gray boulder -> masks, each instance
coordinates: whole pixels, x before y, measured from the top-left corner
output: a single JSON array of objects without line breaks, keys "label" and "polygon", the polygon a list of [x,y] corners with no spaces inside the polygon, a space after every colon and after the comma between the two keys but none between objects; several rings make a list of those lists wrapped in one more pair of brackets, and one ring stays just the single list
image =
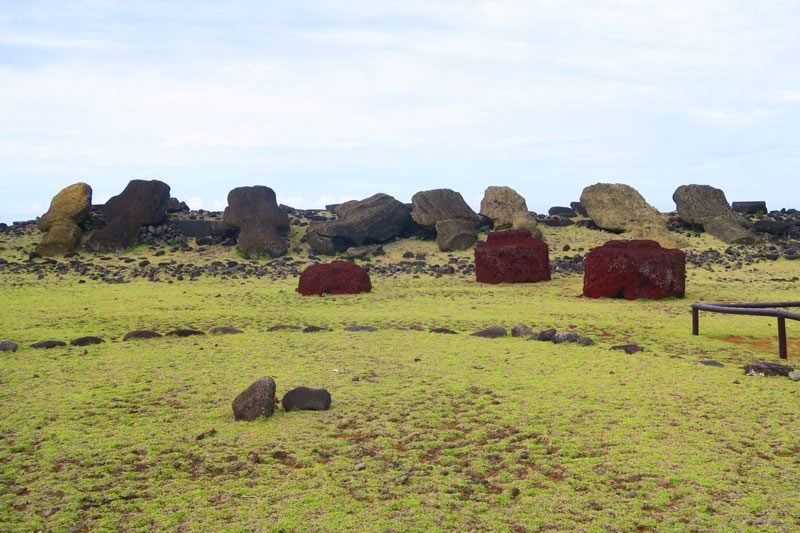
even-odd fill
[{"label": "gray boulder", "polygon": [[673,194],[673,199],[676,203],[678,216],[685,222],[691,224],[702,225],[706,232],[727,243],[744,243],[756,241],[755,235],[748,230],[749,223],[746,219],[731,208],[722,190],[706,185],[691,184],[679,186]]},{"label": "gray boulder", "polygon": [[441,251],[447,251],[466,250],[473,246],[477,241],[476,228],[474,222],[468,220],[458,219],[449,219],[436,222],[435,226],[436,234],[436,243]]},{"label": "gray boulder", "polygon": [[288,248],[288,243],[281,233],[288,231],[289,225],[288,215],[278,207],[275,193],[271,188],[264,186],[253,186],[249,187],[239,187],[230,191],[228,195],[228,205],[223,214],[223,220],[227,224],[241,229],[236,243],[240,251],[248,257],[277,257],[285,254]]},{"label": "gray boulder", "polygon": [[412,198],[412,210],[411,215],[413,220],[422,227],[430,230],[435,228],[437,222],[445,220],[458,219],[473,222],[476,229],[480,219],[464,200],[461,194],[450,189],[435,189],[417,192]]},{"label": "gray boulder", "polygon": [[232,405],[235,420],[251,421],[270,416],[274,413],[276,384],[273,378],[269,377],[261,377],[244,390],[233,400]]},{"label": "gray boulder", "polygon": [[307,229],[306,240],[314,252],[326,255],[334,255],[339,252],[366,244],[375,244],[387,242],[399,236],[411,221],[410,211],[409,207],[387,194],[379,193],[363,200],[346,202],[336,207],[337,220],[314,223]]},{"label": "gray boulder", "polygon": [[7,341],[4,341],[0,342],[0,352],[5,352],[9,351],[12,352],[16,352],[19,348],[18,344],[12,341],[5,340]]},{"label": "gray boulder", "polygon": [[286,411],[297,410],[312,410],[317,411],[329,409],[332,401],[330,393],[325,388],[312,388],[301,386],[286,393],[281,400],[281,404]]}]

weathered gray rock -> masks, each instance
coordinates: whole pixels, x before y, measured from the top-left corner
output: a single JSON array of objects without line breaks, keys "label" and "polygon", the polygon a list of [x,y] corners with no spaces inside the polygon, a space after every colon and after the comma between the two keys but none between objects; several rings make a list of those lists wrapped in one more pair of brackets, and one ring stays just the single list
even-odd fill
[{"label": "weathered gray rock", "polygon": [[350,247],[346,251],[346,256],[351,259],[361,258],[371,256],[383,255],[385,253],[382,245],[375,244],[373,245],[367,245]]},{"label": "weathered gray rock", "polygon": [[15,352],[18,350],[19,346],[17,343],[9,340],[4,341],[0,342],[0,352]]},{"label": "weathered gray rock", "polygon": [[92,188],[87,184],[81,182],[66,187],[53,197],[49,209],[37,222],[37,228],[45,233],[40,244],[36,248],[36,253],[42,256],[62,255],[74,249],[80,242],[83,233],[79,225],[88,217],[91,207]]},{"label": "weathered gray rock", "polygon": [[521,323],[519,323],[514,325],[511,329],[511,333],[512,337],[528,337],[533,334],[532,329],[526,325]]},{"label": "weathered gray rock", "polygon": [[441,251],[449,251],[466,250],[473,246],[477,241],[476,228],[474,221],[459,219],[440,220],[435,224],[436,234],[436,243]]},{"label": "weathered gray rock", "polygon": [[577,343],[581,341],[581,336],[574,332],[559,332],[555,334],[551,340],[554,344],[569,343]]},{"label": "weathered gray rock", "polygon": [[437,222],[445,220],[459,219],[473,222],[476,229],[480,220],[478,216],[466,203],[461,194],[450,189],[434,189],[430,190],[417,192],[412,198],[412,219],[421,226],[427,229],[434,229]]},{"label": "weathered gray rock", "polygon": [[157,332],[153,330],[136,330],[126,333],[123,338],[123,341],[127,341],[139,339],[147,339],[158,338],[163,336]]},{"label": "weathered gray rock", "polygon": [[232,405],[235,420],[251,421],[270,416],[274,413],[276,384],[273,378],[269,377],[261,377],[244,390],[233,400]]},{"label": "weathered gray rock", "polygon": [[306,241],[316,253],[331,255],[365,244],[377,244],[389,241],[400,235],[411,222],[410,208],[387,194],[379,193],[363,200],[346,202],[336,207],[337,220],[314,223],[309,226],[306,236]]},{"label": "weathered gray rock", "polygon": [[536,340],[541,341],[552,341],[557,332],[556,328],[549,328],[541,331],[536,335]]},{"label": "weathered gray rock", "polygon": [[227,224],[241,229],[236,243],[240,251],[248,257],[277,257],[285,254],[288,248],[288,243],[281,233],[289,230],[289,217],[277,204],[275,192],[271,188],[264,186],[253,186],[251,187],[239,187],[230,191],[228,195],[228,205],[223,214],[223,220]]},{"label": "weathered gray rock", "polygon": [[110,199],[102,208],[102,213],[109,219],[109,223],[92,235],[86,243],[87,248],[99,250],[109,250],[125,248],[132,246],[138,242],[141,226],[147,224],[157,224],[165,219],[169,199],[170,188],[166,183],[156,180],[131,180],[121,194]]},{"label": "weathered gray rock", "polygon": [[487,338],[495,338],[506,337],[507,333],[505,328],[500,326],[492,326],[475,332],[470,335],[473,336]]},{"label": "weathered gray rock", "polygon": [[790,372],[789,371],[788,377],[793,381],[800,381],[800,370],[794,370]]},{"label": "weathered gray rock", "polygon": [[758,361],[748,364],[743,367],[745,374],[751,375],[776,376],[788,376],[794,369],[793,367],[779,363],[766,361]]},{"label": "weathered gray rock", "polygon": [[490,219],[494,229],[525,229],[531,232],[534,238],[541,239],[542,235],[537,225],[536,220],[529,212],[525,199],[512,188],[505,186],[489,186],[485,191],[480,208],[480,213]]},{"label": "weathered gray rock", "polygon": [[75,346],[86,346],[104,343],[104,339],[96,336],[86,336],[80,337],[75,339],[70,342],[70,345]]},{"label": "weathered gray rock", "polygon": [[594,221],[597,226],[603,229],[615,232],[625,232],[625,238],[654,240],[663,246],[669,248],[677,248],[686,247],[686,241],[677,235],[670,233],[667,227],[667,219],[653,207],[649,205],[635,189],[625,184],[598,183],[584,189],[580,198],[580,202],[590,218]]},{"label": "weathered gray rock", "polygon": [[723,191],[708,185],[691,184],[678,187],[673,194],[673,199],[676,203],[678,216],[686,223],[700,225],[710,234],[727,243],[738,243],[755,242],[756,236],[748,230],[749,221],[732,209],[727,200]]},{"label": "weathered gray rock", "polygon": [[286,393],[281,400],[281,404],[286,411],[297,410],[310,410],[319,411],[329,409],[332,401],[330,393],[325,388],[312,388],[301,386]]}]

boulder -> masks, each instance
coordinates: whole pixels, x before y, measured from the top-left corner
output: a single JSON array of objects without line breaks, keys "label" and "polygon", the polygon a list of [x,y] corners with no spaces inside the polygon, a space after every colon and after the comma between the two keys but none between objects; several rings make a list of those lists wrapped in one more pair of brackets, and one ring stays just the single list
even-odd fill
[{"label": "boulder", "polygon": [[44,257],[64,254],[74,249],[80,242],[83,233],[80,224],[90,215],[92,190],[88,184],[80,182],[66,187],[52,198],[48,211],[37,222],[37,228],[45,233],[40,244],[36,248],[36,253]]},{"label": "boulder", "polygon": [[15,342],[7,340],[0,342],[0,352],[15,352],[19,349],[19,345]]},{"label": "boulder", "polygon": [[540,240],[534,239],[527,230],[510,230],[489,233],[486,241],[478,244],[475,249],[475,258],[476,278],[478,282],[487,283],[509,283],[536,282],[551,279],[548,245]]},{"label": "boulder", "polygon": [[347,249],[345,254],[349,259],[364,258],[370,255],[375,256],[386,255],[382,245],[375,244],[375,245],[354,246]]},{"label": "boulder", "polygon": [[584,259],[584,296],[593,298],[604,297],[623,297],[630,300],[642,298],[654,299],[672,297],[683,297],[685,292],[685,254],[682,250],[662,248],[657,242],[649,240],[611,240],[589,252]]},{"label": "boulder", "polygon": [[58,340],[48,340],[37,342],[31,345],[31,348],[38,349],[49,349],[66,346],[66,342]]},{"label": "boulder", "polygon": [[512,327],[511,332],[512,337],[530,337],[533,333],[532,329],[528,326],[521,323],[517,323]]},{"label": "boulder", "polygon": [[548,216],[556,216],[572,218],[577,216],[577,212],[571,207],[557,206],[552,206],[548,211]]},{"label": "boulder", "polygon": [[486,338],[498,338],[505,337],[507,333],[505,328],[501,326],[493,326],[477,331],[471,334],[471,336]]},{"label": "boulder", "polygon": [[410,208],[390,195],[379,193],[363,200],[346,202],[337,206],[335,212],[337,216],[336,220],[312,223],[307,230],[306,240],[314,252],[326,255],[334,255],[351,247],[356,247],[366,244],[377,244],[386,242],[398,237],[411,222]]},{"label": "boulder", "polygon": [[125,341],[140,339],[147,339],[158,338],[163,336],[157,332],[153,330],[135,330],[125,334],[122,340]]},{"label": "boulder", "polygon": [[582,191],[580,202],[589,217],[599,228],[618,233],[626,233],[626,238],[655,240],[664,246],[673,247],[683,247],[687,245],[686,241],[667,230],[667,219],[653,207],[649,205],[635,189],[625,184],[598,183],[587,187]]},{"label": "boulder", "polygon": [[673,195],[673,199],[676,203],[678,216],[686,223],[703,226],[705,231],[726,243],[736,243],[755,242],[755,236],[748,230],[749,222],[742,216],[733,210],[727,201],[723,191],[708,185],[700,185],[693,184],[678,186]]},{"label": "boulder", "polygon": [[477,229],[480,220],[478,216],[466,203],[461,194],[449,189],[436,189],[418,192],[412,196],[412,210],[411,215],[413,220],[422,227],[431,230],[435,228],[436,223],[443,220],[458,219],[472,221]]},{"label": "boulder", "polygon": [[363,268],[349,261],[334,261],[327,264],[315,264],[308,267],[301,273],[297,290],[303,295],[342,294],[353,294],[371,291],[371,282],[368,272]]},{"label": "boulder", "polygon": [[298,410],[309,410],[320,411],[329,409],[332,401],[330,393],[325,388],[312,388],[301,386],[286,393],[281,400],[281,404],[285,411]]},{"label": "boulder", "polygon": [[275,192],[271,188],[264,186],[251,186],[232,189],[228,195],[228,205],[223,214],[223,221],[228,225],[240,228],[237,243],[239,249],[246,257],[277,257],[285,254],[288,248],[288,244],[282,234],[289,230],[289,217],[277,204]]},{"label": "boulder", "polygon": [[733,210],[741,214],[747,215],[754,214],[765,214],[769,211],[767,211],[766,201],[742,201],[738,202],[732,202],[731,206]]},{"label": "boulder", "polygon": [[587,217],[588,215],[582,204],[578,201],[579,202],[572,202],[571,201],[570,206],[575,213],[579,216],[583,217]]},{"label": "boulder", "polygon": [[525,199],[512,188],[505,186],[489,186],[485,191],[480,208],[480,214],[491,220],[493,229],[526,229],[535,237],[541,239],[542,235],[536,224],[536,219],[529,211]]},{"label": "boulder", "polygon": [[235,420],[251,421],[270,416],[274,413],[276,384],[273,378],[269,377],[261,377],[244,390],[233,400],[232,405]]},{"label": "boulder", "polygon": [[775,376],[788,376],[794,369],[793,367],[776,362],[764,361],[755,361],[755,362],[747,364],[743,367],[745,374],[752,375],[756,375],[760,374],[766,377]]},{"label": "boulder", "polygon": [[104,343],[104,339],[96,336],[86,336],[80,337],[75,339],[70,342],[70,345],[75,346],[86,346]]},{"label": "boulder", "polygon": [[92,235],[86,243],[87,248],[98,250],[110,250],[130,247],[137,243],[141,226],[146,225],[158,224],[164,220],[169,200],[170,187],[166,183],[156,180],[131,180],[121,194],[110,199],[102,208],[102,215],[109,219],[108,224]]},{"label": "boulder", "polygon": [[475,223],[469,220],[457,219],[449,219],[436,222],[435,226],[436,234],[436,243],[441,251],[447,251],[466,250],[473,246],[477,240]]}]

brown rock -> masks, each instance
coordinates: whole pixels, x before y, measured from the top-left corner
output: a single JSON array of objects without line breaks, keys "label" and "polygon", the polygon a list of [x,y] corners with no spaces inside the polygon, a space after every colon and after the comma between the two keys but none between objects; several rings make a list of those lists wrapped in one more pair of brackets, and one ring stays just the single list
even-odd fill
[{"label": "brown rock", "polygon": [[46,232],[36,250],[41,256],[63,255],[76,247],[80,241],[83,233],[79,226],[87,217],[91,208],[92,189],[88,184],[80,182],[69,186],[59,192],[52,200],[48,210],[37,223],[37,228],[41,231]]}]

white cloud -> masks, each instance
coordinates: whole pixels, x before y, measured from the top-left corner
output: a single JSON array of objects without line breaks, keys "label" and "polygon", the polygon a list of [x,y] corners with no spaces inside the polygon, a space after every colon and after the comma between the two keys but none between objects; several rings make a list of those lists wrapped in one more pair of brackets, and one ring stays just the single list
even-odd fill
[{"label": "white cloud", "polygon": [[689,113],[702,121],[722,125],[744,125],[763,120],[774,113],[770,110],[762,109],[742,110],[729,108],[720,109],[716,108],[693,107],[689,109]]},{"label": "white cloud", "polygon": [[185,201],[188,206],[193,210],[205,209],[205,204],[202,198],[197,196],[193,196]]}]

